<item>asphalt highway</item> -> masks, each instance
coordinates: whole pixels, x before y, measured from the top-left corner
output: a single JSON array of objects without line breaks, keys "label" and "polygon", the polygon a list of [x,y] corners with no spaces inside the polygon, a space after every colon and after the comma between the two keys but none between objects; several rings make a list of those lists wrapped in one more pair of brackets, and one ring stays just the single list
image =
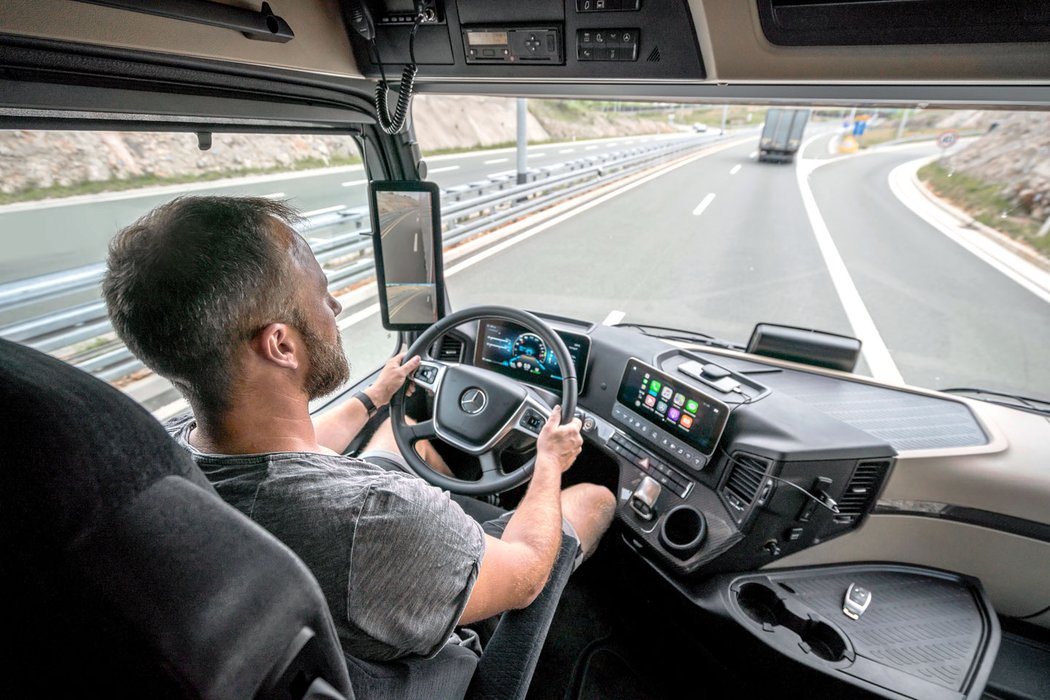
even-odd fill
[{"label": "asphalt highway", "polygon": [[[337,168],[160,187],[0,206],[0,283],[12,281],[95,263],[105,259],[107,243],[114,233],[155,207],[181,194],[254,195],[286,200],[308,215],[367,205],[367,178],[361,165]],[[445,189],[515,172],[515,149],[496,149],[427,158],[428,178]],[[714,140],[717,135],[675,134],[529,146],[527,152],[529,169],[556,168],[563,163],[581,158],[626,150],[671,139]],[[328,232],[319,232],[310,236],[324,237]]]}]

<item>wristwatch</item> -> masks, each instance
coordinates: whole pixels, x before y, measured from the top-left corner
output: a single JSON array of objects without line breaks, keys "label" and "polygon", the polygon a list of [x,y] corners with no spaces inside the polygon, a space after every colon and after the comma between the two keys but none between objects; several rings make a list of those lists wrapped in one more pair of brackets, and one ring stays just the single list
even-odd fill
[{"label": "wristwatch", "polygon": [[365,407],[369,418],[375,416],[378,411],[378,408],[368,395],[363,390],[354,394],[354,398],[358,399]]}]

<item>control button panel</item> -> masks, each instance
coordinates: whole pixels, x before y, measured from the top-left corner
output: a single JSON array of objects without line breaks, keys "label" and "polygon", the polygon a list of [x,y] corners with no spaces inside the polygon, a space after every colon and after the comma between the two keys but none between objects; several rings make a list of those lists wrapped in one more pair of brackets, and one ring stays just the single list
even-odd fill
[{"label": "control button panel", "polygon": [[577,12],[584,13],[618,11],[635,11],[640,9],[641,0],[576,0],[576,6]]},{"label": "control button panel", "polygon": [[684,499],[692,487],[693,482],[677,472],[654,455],[620,434],[614,433],[608,442],[611,449],[619,455],[632,463],[661,486],[670,490]]},{"label": "control button panel", "polygon": [[697,471],[701,470],[707,464],[708,458],[693,447],[672,437],[652,424],[638,417],[631,412],[618,405],[614,405],[612,412],[613,417],[632,428],[653,444],[676,458],[680,462]]},{"label": "control button panel", "polygon": [[636,61],[638,57],[639,37],[639,29],[579,29],[577,33],[577,58],[581,61]]},{"label": "control button panel", "polygon": [[561,30],[556,27],[505,28],[469,27],[463,29],[464,49],[467,63],[495,63],[542,62],[560,64],[563,60]]},{"label": "control button panel", "polygon": [[529,408],[525,412],[519,422],[519,426],[538,435],[545,425],[546,419],[536,410]]}]

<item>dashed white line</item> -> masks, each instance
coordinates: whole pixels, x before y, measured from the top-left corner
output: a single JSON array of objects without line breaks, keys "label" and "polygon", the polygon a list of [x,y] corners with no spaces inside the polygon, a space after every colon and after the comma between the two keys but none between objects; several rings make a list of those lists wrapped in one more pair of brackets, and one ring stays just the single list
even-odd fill
[{"label": "dashed white line", "polygon": [[531,158],[536,158],[547,157],[545,156],[549,154],[543,153],[538,153],[534,154],[529,154],[528,157]]},{"label": "dashed white line", "polygon": [[366,179],[360,179],[358,180],[348,181],[341,183],[341,186],[346,187],[358,186],[359,185],[365,184],[369,181]]},{"label": "dashed white line", "polygon": [[307,218],[333,212],[339,211],[346,208],[346,205],[337,205],[302,213],[302,216]]},{"label": "dashed white line", "polygon": [[262,195],[263,198],[275,199],[282,198],[286,196],[286,192],[276,192],[274,193]]},{"label": "dashed white line", "polygon": [[730,175],[734,175],[738,173],[741,169],[743,167],[739,164],[736,164],[730,171]]},{"label": "dashed white line", "polygon": [[586,146],[584,150],[595,150],[599,147],[598,146],[592,145],[590,146]]},{"label": "dashed white line", "polygon": [[495,173],[491,173],[485,176],[490,179],[512,174],[516,174],[517,171],[513,169],[507,170]]},{"label": "dashed white line", "polygon": [[462,166],[456,165],[451,166],[447,166],[439,168],[428,169],[428,175],[438,173],[452,171],[457,170]]},{"label": "dashed white line", "polygon": [[758,153],[757,151],[753,151],[749,154],[749,158],[751,159],[755,159],[757,157]]},{"label": "dashed white line", "polygon": [[574,149],[569,148],[571,149],[563,149],[557,152],[560,154],[565,154],[574,152]]},{"label": "dashed white line", "polygon": [[694,216],[698,216],[702,214],[715,198],[715,193],[708,193],[692,212]]},{"label": "dashed white line", "polygon": [[625,312],[613,309],[610,312],[602,322],[602,325],[607,326],[612,326],[621,322],[625,316]]},{"label": "dashed white line", "polygon": [[484,161],[483,162],[484,165],[489,165],[503,163],[509,161],[509,158],[498,158],[496,159],[492,159]]}]

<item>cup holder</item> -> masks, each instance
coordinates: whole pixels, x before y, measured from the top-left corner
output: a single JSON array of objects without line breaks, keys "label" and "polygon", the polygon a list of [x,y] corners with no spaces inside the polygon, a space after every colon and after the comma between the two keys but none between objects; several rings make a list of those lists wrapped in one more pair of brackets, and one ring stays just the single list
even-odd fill
[{"label": "cup holder", "polygon": [[795,605],[788,603],[786,599],[769,587],[760,583],[750,582],[742,585],[737,593],[737,600],[745,615],[767,631],[775,631],[778,627],[790,630],[800,639],[802,649],[826,661],[838,662],[849,658],[849,645],[843,634],[835,628],[812,614],[794,610]]},{"label": "cup holder", "polygon": [[688,559],[700,549],[706,535],[706,520],[701,512],[689,505],[679,505],[668,511],[661,523],[659,533],[660,542],[671,554],[680,559]]}]

